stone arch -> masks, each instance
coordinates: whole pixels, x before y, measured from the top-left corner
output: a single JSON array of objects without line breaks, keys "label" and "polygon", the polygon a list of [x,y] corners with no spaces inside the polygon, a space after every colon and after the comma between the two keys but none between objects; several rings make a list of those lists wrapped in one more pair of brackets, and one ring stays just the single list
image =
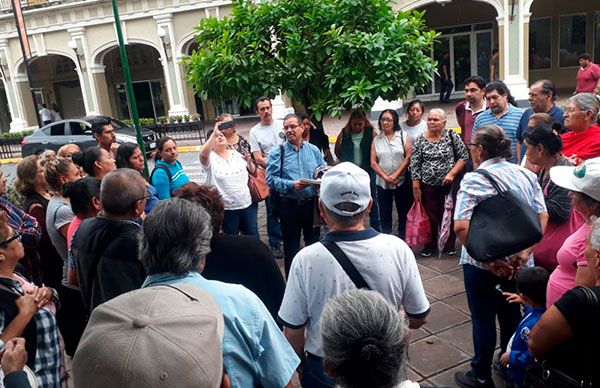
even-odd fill
[{"label": "stone arch", "polygon": [[[69,52],[60,50],[47,50],[43,55],[39,55],[34,51],[29,61],[30,64],[41,58],[52,55],[56,55],[66,57],[70,59],[73,63],[76,68],[77,58],[73,52]],[[14,69],[13,73],[18,75],[16,76],[21,76],[26,77],[26,72],[24,66],[24,57],[19,57],[14,65]]]},{"label": "stone arch", "polygon": [[[95,66],[102,66],[104,62],[105,56],[113,49],[117,47],[118,49],[118,43],[116,40],[112,40],[101,45],[98,48],[94,49],[90,55],[91,61]],[[162,47],[156,42],[149,40],[137,38],[128,38],[127,44],[140,44],[150,46],[158,51],[162,55]]]},{"label": "stone arch", "polygon": [[188,55],[188,52],[191,45],[195,42],[195,38],[196,32],[191,32],[180,39],[180,41],[177,46],[176,49],[176,54],[179,59],[185,55]]},{"label": "stone arch", "polygon": [[[442,1],[436,0],[409,0],[400,7],[401,11],[406,11],[416,9],[432,3],[443,3]],[[503,0],[473,0],[475,1],[482,2],[491,5],[496,11],[498,16],[502,16],[504,12]],[[533,2],[533,0],[526,0],[529,2]]]}]

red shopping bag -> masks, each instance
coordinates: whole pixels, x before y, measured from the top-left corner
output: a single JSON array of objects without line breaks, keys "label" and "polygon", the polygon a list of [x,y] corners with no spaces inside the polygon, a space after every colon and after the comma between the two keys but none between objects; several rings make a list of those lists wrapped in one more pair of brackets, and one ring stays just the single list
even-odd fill
[{"label": "red shopping bag", "polygon": [[409,246],[414,247],[423,246],[431,242],[431,226],[430,221],[421,202],[415,201],[412,206],[407,215],[405,235],[405,241]]}]

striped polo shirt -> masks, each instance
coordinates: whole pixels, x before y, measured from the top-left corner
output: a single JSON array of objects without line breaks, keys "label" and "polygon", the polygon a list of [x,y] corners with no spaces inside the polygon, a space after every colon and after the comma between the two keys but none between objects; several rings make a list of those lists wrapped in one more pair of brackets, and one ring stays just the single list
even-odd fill
[{"label": "striped polo shirt", "polygon": [[506,135],[511,142],[511,157],[506,160],[512,163],[516,163],[516,154],[517,134],[521,118],[523,114],[523,110],[517,108],[510,104],[507,112],[498,118],[493,113],[490,108],[478,115],[473,126],[471,140],[479,127],[486,125],[494,124],[500,126],[505,131]]}]

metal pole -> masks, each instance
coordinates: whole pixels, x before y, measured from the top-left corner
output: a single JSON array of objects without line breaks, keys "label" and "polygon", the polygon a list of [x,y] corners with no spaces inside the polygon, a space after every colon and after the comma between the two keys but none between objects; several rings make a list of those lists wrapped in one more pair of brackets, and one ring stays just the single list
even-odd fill
[{"label": "metal pole", "polygon": [[144,144],[140,126],[137,105],[135,98],[127,55],[122,33],[119,13],[117,4],[117,0],[112,0],[112,5],[120,51],[121,59],[124,73],[127,99],[128,101],[132,120],[135,128],[137,141],[138,145],[144,156],[144,172],[147,177],[149,173]]},{"label": "metal pole", "polygon": [[[24,20],[20,6],[20,2],[18,5],[15,4],[17,0],[12,0],[13,13],[18,34],[21,49],[24,61],[25,68],[28,81],[34,109],[37,122],[39,128],[42,128],[43,124],[37,108],[37,104],[33,85],[29,65],[29,59],[28,50],[25,48],[23,40],[27,40],[28,39],[25,28],[25,24]],[[18,10],[22,14],[20,15],[18,14]]]}]

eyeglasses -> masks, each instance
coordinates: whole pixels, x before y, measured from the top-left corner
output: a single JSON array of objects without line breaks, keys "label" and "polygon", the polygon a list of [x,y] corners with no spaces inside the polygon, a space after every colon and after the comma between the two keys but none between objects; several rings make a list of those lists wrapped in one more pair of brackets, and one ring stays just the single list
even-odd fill
[{"label": "eyeglasses", "polygon": [[566,113],[573,113],[579,111],[585,111],[585,109],[577,108],[567,108],[563,111]]},{"label": "eyeglasses", "polygon": [[147,201],[151,199],[151,194],[147,194],[147,195],[141,198],[139,198],[132,202],[130,206],[128,207],[130,207],[136,204],[138,201],[145,200]]},{"label": "eyeglasses", "polygon": [[0,243],[0,246],[4,246],[10,244],[12,241],[16,240],[21,241],[22,237],[21,233],[17,232],[19,231],[14,231],[14,233],[12,237]]},{"label": "eyeglasses", "polygon": [[480,146],[480,144],[476,143],[468,143],[467,146],[471,147],[475,147]]},{"label": "eyeglasses", "polygon": [[301,125],[293,124],[291,124],[287,126],[283,126],[284,131],[290,130],[294,130]]},{"label": "eyeglasses", "polygon": [[381,122],[393,122],[393,119],[389,118],[383,118],[382,117]]}]

